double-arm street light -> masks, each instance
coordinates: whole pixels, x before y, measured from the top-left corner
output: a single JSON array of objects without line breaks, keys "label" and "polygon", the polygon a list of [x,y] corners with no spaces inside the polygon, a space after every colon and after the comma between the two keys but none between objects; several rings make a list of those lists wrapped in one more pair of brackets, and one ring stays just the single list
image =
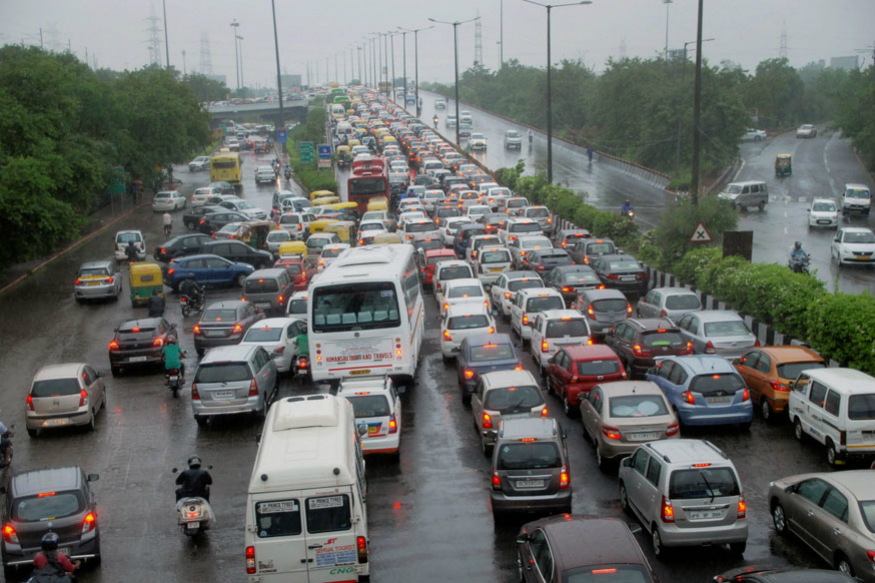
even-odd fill
[{"label": "double-arm street light", "polygon": [[551,10],[555,8],[592,4],[591,0],[583,0],[575,2],[560,4],[545,4],[532,0],[523,0],[525,2],[546,8],[547,12],[547,180],[549,184],[553,184],[552,177],[552,114],[551,63]]},{"label": "double-arm street light", "polygon": [[[460,126],[459,113],[459,91],[458,52],[458,38],[457,31],[459,25],[472,22],[480,19],[480,16],[463,21],[456,21],[452,22],[446,21],[442,21],[431,18],[427,19],[433,23],[450,25],[453,27],[454,37],[454,42],[455,90],[456,138],[455,144],[460,145],[459,124]],[[418,104],[418,96],[417,98],[417,106]]]},{"label": "double-arm street light", "polygon": [[[433,29],[434,25],[417,29],[409,29],[398,26],[398,29],[405,32],[414,32],[415,48],[415,54],[414,58],[415,64],[415,94],[417,111],[419,116],[419,96],[418,89],[419,91],[418,76],[418,32]],[[405,74],[405,101],[407,92],[406,87],[406,71]]]}]

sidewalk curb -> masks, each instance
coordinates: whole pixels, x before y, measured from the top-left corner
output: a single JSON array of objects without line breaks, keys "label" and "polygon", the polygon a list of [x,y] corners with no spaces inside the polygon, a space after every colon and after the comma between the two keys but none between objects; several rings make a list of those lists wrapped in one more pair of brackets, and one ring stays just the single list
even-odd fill
[{"label": "sidewalk curb", "polygon": [[55,253],[29,271],[23,274],[1,288],[0,289],[0,296],[24,280],[30,277],[45,266],[101,233],[108,227],[131,215],[135,209],[144,205],[139,205],[131,209],[71,244],[65,248]]}]

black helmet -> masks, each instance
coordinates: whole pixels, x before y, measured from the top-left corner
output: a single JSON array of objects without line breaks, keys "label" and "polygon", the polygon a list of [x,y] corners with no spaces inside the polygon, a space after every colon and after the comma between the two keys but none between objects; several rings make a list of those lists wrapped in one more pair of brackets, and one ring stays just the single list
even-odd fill
[{"label": "black helmet", "polygon": [[202,461],[196,454],[188,459],[188,465],[190,469],[197,469],[201,467]]},{"label": "black helmet", "polygon": [[625,201],[626,204],[631,204],[630,198],[629,200],[628,197]]},{"label": "black helmet", "polygon": [[801,249],[802,247],[802,242],[800,241],[796,241],[794,247],[795,245],[795,249]]},{"label": "black helmet", "polygon": [[43,536],[41,540],[41,547],[43,551],[57,551],[59,544],[59,536],[54,532],[50,531]]}]

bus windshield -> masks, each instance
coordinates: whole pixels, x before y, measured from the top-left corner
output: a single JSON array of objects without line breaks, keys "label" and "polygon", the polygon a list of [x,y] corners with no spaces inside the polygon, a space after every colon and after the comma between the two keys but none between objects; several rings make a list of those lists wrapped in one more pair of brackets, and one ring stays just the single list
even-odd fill
[{"label": "bus windshield", "polygon": [[386,192],[385,178],[381,177],[370,177],[368,178],[358,178],[350,179],[348,185],[349,194],[354,195],[362,195],[381,194]]},{"label": "bus windshield", "polygon": [[399,327],[401,322],[398,299],[394,284],[390,282],[363,282],[359,283],[321,287],[315,289],[312,296],[312,307],[313,313],[312,326],[314,332],[333,332],[356,329],[374,329]]}]

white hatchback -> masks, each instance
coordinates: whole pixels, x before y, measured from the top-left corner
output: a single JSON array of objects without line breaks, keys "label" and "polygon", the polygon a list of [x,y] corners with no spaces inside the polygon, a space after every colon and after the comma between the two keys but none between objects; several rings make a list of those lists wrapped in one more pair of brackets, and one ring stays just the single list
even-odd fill
[{"label": "white hatchback", "polygon": [[242,345],[257,345],[263,347],[274,361],[276,365],[278,373],[286,373],[290,371],[297,355],[296,339],[299,334],[306,333],[307,322],[303,319],[290,317],[282,317],[265,319],[250,327],[240,343]]},{"label": "white hatchback", "polygon": [[353,407],[356,423],[360,434],[362,453],[367,454],[383,453],[392,455],[396,460],[400,458],[400,449],[402,422],[402,406],[399,394],[404,389],[395,387],[390,377],[351,377],[342,380],[337,392],[337,396],[347,399]]},{"label": "white hatchback", "polygon": [[837,228],[838,224],[838,207],[835,200],[827,198],[816,198],[812,200],[811,205],[808,210],[808,222],[809,228],[821,227],[830,228]]},{"label": "white hatchback", "polygon": [[838,230],[831,246],[831,259],[837,261],[839,267],[846,264],[875,264],[875,235],[869,228],[844,228]]},{"label": "white hatchback", "polygon": [[444,284],[440,293],[440,308],[442,318],[451,306],[477,304],[484,306],[487,310],[490,309],[490,301],[479,279],[473,278],[452,279]]},{"label": "white hatchback", "polygon": [[153,197],[152,206],[153,212],[163,212],[174,211],[186,208],[186,198],[176,191],[163,191],[158,193]]},{"label": "white hatchback", "polygon": [[465,304],[450,306],[441,320],[441,351],[445,363],[455,357],[463,340],[468,337],[483,334],[495,334],[495,321],[484,305],[479,304]]}]

